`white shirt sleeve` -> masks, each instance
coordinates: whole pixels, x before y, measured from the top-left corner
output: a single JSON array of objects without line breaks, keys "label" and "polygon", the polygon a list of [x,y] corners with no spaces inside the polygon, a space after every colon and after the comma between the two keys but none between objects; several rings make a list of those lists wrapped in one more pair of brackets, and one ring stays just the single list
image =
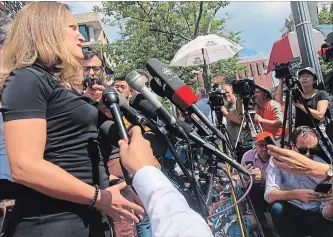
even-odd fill
[{"label": "white shirt sleeve", "polygon": [[148,214],[152,228],[152,233],[154,237],[213,237],[213,236],[208,225],[200,215],[191,209],[182,194],[177,190],[160,170],[152,166],[145,166],[136,173],[133,180],[133,185],[143,204]]}]

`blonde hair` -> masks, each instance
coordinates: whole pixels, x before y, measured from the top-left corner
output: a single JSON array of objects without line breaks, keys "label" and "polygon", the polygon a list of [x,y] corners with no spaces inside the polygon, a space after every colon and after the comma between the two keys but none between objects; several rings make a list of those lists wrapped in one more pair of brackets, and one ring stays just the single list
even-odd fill
[{"label": "blonde hair", "polygon": [[39,63],[47,70],[51,71],[54,75],[54,79],[63,85],[67,83],[74,84],[80,84],[82,80],[81,71],[81,65],[65,46],[63,37],[66,14],[70,12],[69,7],[65,4],[54,2],[33,2],[28,4],[18,13],[13,22],[7,38],[3,47],[4,51],[3,58],[4,63],[3,76],[0,80],[1,88],[5,80],[13,69],[29,66],[35,63]]}]

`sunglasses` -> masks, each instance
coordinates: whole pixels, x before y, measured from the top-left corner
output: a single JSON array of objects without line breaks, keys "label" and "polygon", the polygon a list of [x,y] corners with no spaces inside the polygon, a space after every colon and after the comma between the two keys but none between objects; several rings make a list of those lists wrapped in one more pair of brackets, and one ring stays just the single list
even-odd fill
[{"label": "sunglasses", "polygon": [[94,72],[98,72],[102,70],[103,69],[102,66],[83,66],[83,68],[84,72],[88,72],[92,69]]},{"label": "sunglasses", "polygon": [[304,155],[308,154],[313,155],[318,154],[320,151],[320,149],[316,148],[309,148],[299,147],[295,146],[298,150],[300,154]]}]

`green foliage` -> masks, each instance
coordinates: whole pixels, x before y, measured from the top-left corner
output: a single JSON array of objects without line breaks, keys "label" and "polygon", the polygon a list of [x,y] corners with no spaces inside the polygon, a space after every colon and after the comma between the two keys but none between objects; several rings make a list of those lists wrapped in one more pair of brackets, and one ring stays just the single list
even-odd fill
[{"label": "green foliage", "polygon": [[333,13],[331,13],[329,9],[324,5],[322,9],[318,15],[319,23],[320,24],[333,24]]},{"label": "green foliage", "polygon": [[[328,62],[324,62],[321,58],[320,63],[321,67],[324,81],[326,89],[328,92],[333,93],[333,63],[332,61]],[[333,24],[333,14],[324,4],[324,6],[321,11],[318,15],[319,20],[319,24]]]},{"label": "green foliage", "polygon": [[[178,2],[174,1],[166,2],[158,2],[154,1],[146,2],[123,2],[113,1],[111,2],[103,2],[101,8],[95,6],[94,10],[101,13],[106,17],[103,20],[106,24],[119,26],[121,39],[113,42],[109,45],[105,47],[111,54],[116,66],[113,70],[118,74],[125,74],[134,69],[141,68],[145,68],[145,64],[149,58],[157,58],[168,65],[176,53],[182,46],[199,35],[214,34],[230,38],[236,42],[240,41],[239,32],[233,32],[228,30],[226,26],[226,18],[215,19],[217,11],[230,3],[222,1],[216,2]],[[236,58],[231,60],[224,60],[211,66],[215,74],[218,74],[218,70],[223,69],[221,72],[230,77],[238,67]],[[200,67],[193,67],[181,68],[175,67],[174,70],[181,75],[185,82],[191,85],[194,89],[200,86],[200,81],[193,80],[194,76],[192,72],[200,69]],[[206,79],[204,83],[205,87],[210,86],[210,82]]]},{"label": "green foliage", "polygon": [[321,58],[320,63],[321,67],[324,81],[326,90],[331,94],[333,93],[333,61],[328,62],[324,62]]},{"label": "green foliage", "polygon": [[225,80],[225,83],[230,84],[232,80],[236,79],[235,75],[239,72],[243,72],[243,71],[247,70],[247,67],[243,65],[237,64],[238,60],[237,58],[229,58],[231,59],[216,61],[218,62],[214,63],[211,71],[213,77],[215,77],[219,75],[223,75]]}]

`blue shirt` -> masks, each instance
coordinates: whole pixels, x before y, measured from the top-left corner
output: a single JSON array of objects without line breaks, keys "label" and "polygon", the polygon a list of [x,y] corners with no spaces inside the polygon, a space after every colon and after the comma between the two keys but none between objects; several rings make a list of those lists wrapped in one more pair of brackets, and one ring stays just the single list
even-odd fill
[{"label": "blue shirt", "polygon": [[[281,171],[277,168],[271,159],[266,170],[267,174],[266,183],[266,188],[264,198],[268,203],[268,198],[271,192],[276,189],[283,190],[305,189],[309,189],[314,190],[317,185],[323,181],[309,176],[302,176],[289,173]],[[320,212],[326,204],[319,202],[315,202],[305,203],[299,200],[289,200],[288,202],[304,210],[316,212]],[[312,160],[322,163],[327,163],[317,156],[313,156]]]},{"label": "blue shirt", "polygon": [[211,116],[211,109],[208,98],[204,98],[200,100],[201,101],[196,102],[196,104],[200,111],[208,118],[212,117]]},{"label": "blue shirt", "polygon": [[0,115],[0,179],[6,179],[12,181],[12,178],[8,161],[6,151],[4,138],[4,134],[3,119],[1,112]]}]

